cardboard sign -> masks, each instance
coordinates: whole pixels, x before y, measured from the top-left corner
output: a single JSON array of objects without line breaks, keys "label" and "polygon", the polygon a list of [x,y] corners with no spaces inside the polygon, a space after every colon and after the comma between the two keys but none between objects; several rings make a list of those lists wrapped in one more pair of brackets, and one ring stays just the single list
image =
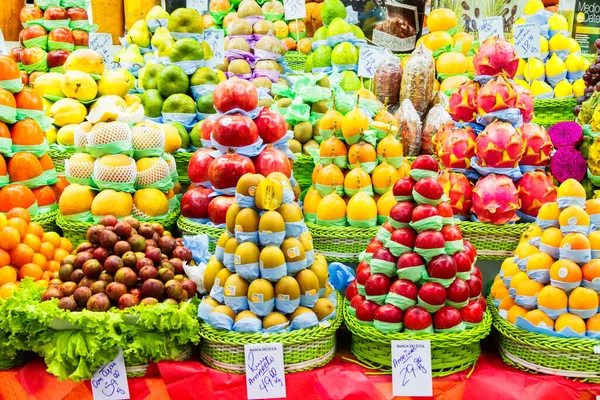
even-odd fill
[{"label": "cardboard sign", "polygon": [[283,357],[283,347],[281,343],[266,343],[264,344],[252,344],[244,346],[245,353],[247,396],[248,400],[257,399],[286,398],[286,390]]},{"label": "cardboard sign", "polygon": [[595,46],[595,41],[600,39],[600,6],[597,0],[576,0],[574,12],[572,35],[575,40],[579,43],[583,54],[590,54],[594,55],[598,52]]},{"label": "cardboard sign", "polygon": [[94,400],[121,400],[130,398],[126,372],[122,349],[119,349],[118,355],[111,361],[101,366],[93,375],[91,379],[92,392]]},{"label": "cardboard sign", "polygon": [[213,52],[213,58],[205,61],[205,65],[212,68],[219,64],[224,63],[225,43],[225,37],[223,29],[205,29],[204,32],[204,40],[209,46]]},{"label": "cardboard sign", "polygon": [[1,29],[0,30],[0,54],[8,54],[8,51],[6,43],[4,39],[3,33]]},{"label": "cardboard sign", "polygon": [[360,48],[358,68],[358,75],[362,77],[368,78],[372,78],[375,74],[378,65],[382,56],[383,48],[378,46],[366,45],[361,45]]},{"label": "cardboard sign", "polygon": [[514,45],[520,58],[540,57],[540,34],[538,25],[533,24],[518,24],[514,26],[513,34],[514,40]]},{"label": "cardboard sign", "polygon": [[490,37],[496,36],[504,39],[503,22],[502,17],[498,16],[499,17],[494,17],[482,18],[477,20],[477,29],[479,33],[479,40],[481,42]]},{"label": "cardboard sign", "polygon": [[430,341],[426,340],[396,340],[391,342],[392,350],[392,374],[393,396],[432,396],[432,378]]},{"label": "cardboard sign", "polygon": [[186,7],[194,9],[200,13],[201,15],[205,14],[208,10],[209,6],[208,5],[208,0],[186,0]]},{"label": "cardboard sign", "polygon": [[284,0],[284,16],[285,20],[303,19],[306,18],[306,13],[305,2],[302,0]]},{"label": "cardboard sign", "polygon": [[111,65],[113,58],[113,51],[112,38],[111,34],[103,33],[89,33],[89,48],[99,53],[103,57],[105,65]]}]

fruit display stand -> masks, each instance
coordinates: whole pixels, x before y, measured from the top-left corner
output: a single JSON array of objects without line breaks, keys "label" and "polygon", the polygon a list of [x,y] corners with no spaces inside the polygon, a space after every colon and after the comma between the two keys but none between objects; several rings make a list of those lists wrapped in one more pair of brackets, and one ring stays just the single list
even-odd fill
[{"label": "fruit display stand", "polygon": [[337,314],[335,318],[320,324],[313,328],[296,330],[289,332],[265,334],[261,333],[250,333],[228,332],[214,329],[206,323],[200,324],[200,335],[202,339],[200,346],[200,358],[209,366],[218,370],[234,373],[245,373],[245,367],[244,344],[283,343],[283,351],[284,367],[286,373],[306,371],[325,365],[334,357],[336,349],[336,332],[342,322],[343,318],[340,306],[343,302],[342,296],[336,292],[337,305]]},{"label": "fruit display stand", "polygon": [[172,155],[174,159],[176,164],[178,177],[178,181],[182,184],[189,184],[190,182],[189,178],[187,174],[187,169],[191,158],[194,152],[178,152]]},{"label": "fruit display stand", "polygon": [[177,222],[177,226],[180,230],[184,236],[203,235],[207,235],[209,240],[209,249],[208,249],[211,254],[214,253],[215,247],[217,242],[219,238],[226,229],[212,226],[206,224],[195,222],[189,219],[182,215],[178,218]]},{"label": "fruit display stand", "polygon": [[294,74],[304,72],[306,62],[308,57],[306,54],[296,51],[288,51],[285,55],[285,61],[287,64],[288,68],[294,72]]},{"label": "fruit display stand", "polygon": [[311,186],[312,182],[312,175],[315,165],[312,157],[308,155],[295,154],[297,160],[293,162],[293,171],[295,180],[297,181],[301,188],[303,190]]},{"label": "fruit display stand", "polygon": [[479,260],[496,260],[503,259],[513,254],[519,242],[521,235],[532,225],[528,223],[523,223],[498,225],[476,222],[462,221],[457,223],[463,234],[463,237],[471,242],[477,250]]},{"label": "fruit display stand", "polygon": [[360,253],[367,247],[372,238],[376,236],[380,226],[369,228],[341,227],[319,225],[311,222],[306,222],[312,236],[315,250],[324,255],[329,262],[336,261],[350,263],[358,262]]},{"label": "fruit display stand", "polygon": [[534,100],[534,117],[532,122],[542,126],[549,127],[557,123],[564,121],[571,121],[575,120],[575,116],[572,111],[577,106],[577,102],[575,98],[570,98],[539,100]]},{"label": "fruit display stand", "polygon": [[66,149],[55,145],[51,145],[49,150],[47,153],[53,161],[55,169],[58,173],[64,173],[65,169],[65,160],[69,159],[75,152],[74,150]]},{"label": "fruit display stand", "polygon": [[58,232],[56,220],[59,213],[58,209],[57,209],[41,214],[39,214],[31,218],[31,222],[36,222],[41,225],[44,231],[49,231]]}]

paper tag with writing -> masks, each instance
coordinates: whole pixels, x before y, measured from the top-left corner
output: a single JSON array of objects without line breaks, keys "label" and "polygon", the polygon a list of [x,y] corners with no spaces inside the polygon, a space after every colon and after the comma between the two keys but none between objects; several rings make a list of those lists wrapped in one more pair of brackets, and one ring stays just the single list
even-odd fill
[{"label": "paper tag with writing", "polygon": [[304,0],[284,0],[284,16],[285,20],[303,19],[306,18],[306,11],[305,4]]},{"label": "paper tag with writing", "polygon": [[92,392],[94,400],[121,400],[130,398],[127,378],[122,349],[119,349],[118,355],[111,361],[100,367],[93,375],[91,379]]},{"label": "paper tag with writing", "polygon": [[186,7],[194,9],[200,13],[201,15],[205,14],[208,10],[208,0],[186,0]]},{"label": "paper tag with writing", "polygon": [[283,347],[281,343],[266,343],[244,345],[246,370],[247,396],[248,400],[259,399],[286,398],[286,391],[283,356]]},{"label": "paper tag with writing", "polygon": [[540,34],[539,27],[535,24],[519,24],[513,25],[514,41],[514,45],[520,58],[540,57]]},{"label": "paper tag with writing", "polygon": [[481,42],[490,37],[495,36],[502,38],[504,38],[502,17],[499,16],[495,17],[490,17],[477,19],[477,26],[479,34],[479,39]]},{"label": "paper tag with writing", "polygon": [[112,35],[105,33],[89,33],[89,48],[99,53],[103,57],[105,65],[110,65],[113,59]]},{"label": "paper tag with writing", "polygon": [[358,75],[362,77],[369,78],[375,77],[374,76],[381,57],[383,49],[379,46],[365,45],[361,45],[360,48],[358,68]]},{"label": "paper tag with writing", "polygon": [[205,61],[205,65],[208,67],[213,68],[220,64],[224,62],[225,44],[225,37],[223,29],[204,29],[204,39],[212,50],[213,52],[213,58]]},{"label": "paper tag with writing", "polygon": [[8,54],[8,51],[6,43],[4,39],[3,33],[1,29],[0,30],[0,54]]},{"label": "paper tag with writing", "polygon": [[391,343],[392,349],[392,374],[393,396],[432,396],[432,383],[431,354],[430,341],[426,340],[396,340]]}]

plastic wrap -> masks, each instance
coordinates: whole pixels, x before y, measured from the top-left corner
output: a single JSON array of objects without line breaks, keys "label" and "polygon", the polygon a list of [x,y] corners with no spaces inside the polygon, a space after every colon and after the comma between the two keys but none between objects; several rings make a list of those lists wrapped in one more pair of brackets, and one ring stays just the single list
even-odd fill
[{"label": "plastic wrap", "polygon": [[437,105],[432,107],[427,114],[422,131],[422,154],[435,154],[435,146],[432,145],[432,139],[442,125],[447,122],[451,121],[451,117],[442,104]]},{"label": "plastic wrap", "polygon": [[400,59],[393,54],[389,50],[385,50],[382,59],[377,68],[374,77],[374,92],[378,99],[383,103],[387,103],[388,107],[393,108],[399,103],[400,85],[402,74],[402,69]]},{"label": "plastic wrap", "polygon": [[424,116],[432,100],[434,91],[433,88],[435,77],[435,64],[431,52],[423,45],[419,45],[409,58],[405,66],[402,76],[400,95],[400,102],[406,100],[410,100],[420,117]]},{"label": "plastic wrap", "polygon": [[403,148],[405,156],[419,156],[422,140],[422,127],[421,120],[417,111],[409,99],[402,100],[402,102],[396,114],[400,116],[399,121],[401,121],[401,129]]}]

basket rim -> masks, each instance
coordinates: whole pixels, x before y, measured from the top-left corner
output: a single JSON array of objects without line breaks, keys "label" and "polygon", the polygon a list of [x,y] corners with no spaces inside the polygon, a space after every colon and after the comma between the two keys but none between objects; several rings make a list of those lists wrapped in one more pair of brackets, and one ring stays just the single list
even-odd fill
[{"label": "basket rim", "polygon": [[210,226],[206,224],[195,222],[184,216],[180,215],[177,221],[177,225],[183,232],[185,227],[196,229],[206,233],[222,234],[225,230],[225,228],[221,228]]},{"label": "basket rim", "polygon": [[[71,221],[66,219],[62,213],[58,209],[58,213],[56,217],[56,223],[61,229],[74,231],[75,230],[85,231],[91,226],[95,224],[93,221],[84,222],[78,221]],[[181,208],[177,207],[168,214],[166,218],[162,219],[158,219],[154,220],[152,219],[142,222],[156,222],[161,223],[164,227],[174,224],[179,216]]]},{"label": "basket rim", "polygon": [[370,228],[360,228],[348,226],[339,227],[320,225],[309,221],[305,221],[307,226],[312,233],[321,231],[334,232],[341,232],[352,237],[356,237],[356,235],[367,236],[375,236],[381,226],[380,225]]}]

